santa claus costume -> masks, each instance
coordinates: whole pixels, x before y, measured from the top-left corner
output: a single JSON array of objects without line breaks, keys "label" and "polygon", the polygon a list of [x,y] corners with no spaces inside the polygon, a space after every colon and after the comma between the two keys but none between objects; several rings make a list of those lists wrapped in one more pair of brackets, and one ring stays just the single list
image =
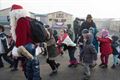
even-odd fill
[{"label": "santa claus costume", "polygon": [[[29,18],[29,13],[25,10],[24,10],[22,6],[14,4],[13,6],[12,4],[10,15],[10,23],[12,36],[16,44],[17,49],[18,47],[18,52],[20,56],[22,54],[24,57],[24,61],[25,59],[23,69],[26,77],[27,79],[28,80],[41,80],[40,75],[39,65],[39,61],[37,57],[35,55],[35,45],[34,45],[31,37],[30,22],[29,20],[26,20],[31,18]],[[28,18],[26,19],[24,18]]]}]

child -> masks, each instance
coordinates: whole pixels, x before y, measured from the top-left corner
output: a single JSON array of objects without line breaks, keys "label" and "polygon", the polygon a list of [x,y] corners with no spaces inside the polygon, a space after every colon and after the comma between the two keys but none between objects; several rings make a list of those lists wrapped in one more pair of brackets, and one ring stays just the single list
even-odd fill
[{"label": "child", "polygon": [[52,73],[51,71],[50,76],[52,76],[56,74],[57,74],[59,66],[60,66],[60,63],[57,63],[55,60],[55,59],[58,55],[57,51],[55,37],[54,39],[52,30],[49,25],[44,26],[46,27],[50,34],[50,39],[46,41],[47,45],[48,56],[46,61],[50,66],[52,70]]},{"label": "child", "polygon": [[86,29],[85,29],[83,30],[82,31],[82,35],[78,38],[77,43],[79,45],[80,53],[80,62],[82,62],[82,54],[83,48],[84,40],[83,36],[88,33],[90,32]]},{"label": "child", "polygon": [[102,29],[101,33],[101,37],[98,37],[98,41],[100,42],[100,47],[101,57],[100,55],[101,61],[102,62],[99,66],[102,68],[107,68],[108,66],[108,62],[109,56],[112,52],[112,46],[111,48],[112,41],[109,37],[109,33],[108,30],[104,29]]},{"label": "child", "polygon": [[10,67],[14,66],[13,65],[13,63],[11,59],[7,56],[8,48],[8,43],[6,35],[4,32],[4,28],[1,24],[0,27],[0,68],[4,67],[3,60],[2,62],[2,58],[3,56],[4,60],[10,64]]},{"label": "child", "polygon": [[118,41],[119,37],[118,39],[118,36],[114,36],[116,35],[112,36],[112,43],[113,55],[113,64],[111,68],[113,69],[117,66],[115,65],[118,64],[118,58],[119,54],[116,48],[119,46]]},{"label": "child", "polygon": [[97,52],[93,44],[92,43],[92,34],[88,33],[85,35],[84,36],[84,45],[82,53],[83,57],[83,61],[85,69],[85,73],[84,73],[86,76],[84,80],[88,80],[91,74],[90,70],[90,66],[94,64],[94,61],[98,60],[97,59]]},{"label": "child", "polygon": [[67,66],[69,67],[77,67],[78,62],[77,61],[74,55],[76,48],[76,44],[72,41],[68,35],[65,30],[61,30],[59,39],[58,39],[57,43],[62,45],[63,50],[66,50],[67,49],[69,54],[70,60],[69,62],[71,63]]}]

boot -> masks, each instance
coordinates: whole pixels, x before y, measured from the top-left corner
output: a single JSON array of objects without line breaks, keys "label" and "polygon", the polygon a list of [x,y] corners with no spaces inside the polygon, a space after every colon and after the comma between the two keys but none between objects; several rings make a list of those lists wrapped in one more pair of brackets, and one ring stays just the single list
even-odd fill
[{"label": "boot", "polygon": [[116,67],[114,63],[111,67],[113,69],[117,68]]},{"label": "boot", "polygon": [[108,67],[107,64],[103,64],[105,65],[101,66],[101,68],[107,68]]}]

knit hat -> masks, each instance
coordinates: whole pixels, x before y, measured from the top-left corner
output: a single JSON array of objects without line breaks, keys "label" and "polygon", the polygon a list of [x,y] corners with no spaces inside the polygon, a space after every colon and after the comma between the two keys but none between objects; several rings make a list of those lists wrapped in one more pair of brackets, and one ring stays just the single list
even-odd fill
[{"label": "knit hat", "polygon": [[13,4],[11,8],[11,12],[13,10],[22,9],[24,8],[20,5]]},{"label": "knit hat", "polygon": [[104,36],[104,38],[109,36],[109,31],[106,29],[102,29],[101,34],[103,38]]},{"label": "knit hat", "polygon": [[86,19],[91,18],[92,18],[91,14],[88,14],[86,18]]}]

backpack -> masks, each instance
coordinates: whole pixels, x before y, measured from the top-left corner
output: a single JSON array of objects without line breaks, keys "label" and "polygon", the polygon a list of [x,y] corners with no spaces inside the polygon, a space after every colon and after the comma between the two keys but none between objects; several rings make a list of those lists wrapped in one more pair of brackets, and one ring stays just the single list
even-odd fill
[{"label": "backpack", "polygon": [[45,29],[44,24],[42,22],[35,19],[30,18],[29,20],[30,22],[31,36],[31,37],[33,41],[33,42],[37,43],[44,42],[48,39],[49,35],[49,31],[48,33],[47,29]]}]

